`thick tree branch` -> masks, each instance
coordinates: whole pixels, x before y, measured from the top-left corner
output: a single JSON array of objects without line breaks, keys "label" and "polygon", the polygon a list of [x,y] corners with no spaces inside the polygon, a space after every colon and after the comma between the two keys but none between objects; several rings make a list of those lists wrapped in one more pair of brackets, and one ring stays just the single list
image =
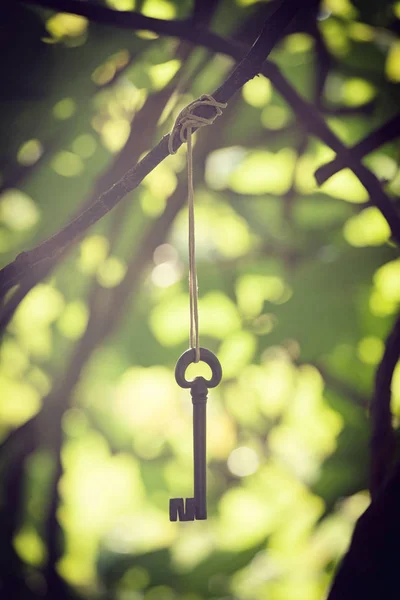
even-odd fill
[{"label": "thick tree branch", "polygon": [[[350,149],[359,160],[371,152],[375,150],[384,144],[394,140],[400,135],[400,114],[397,115],[380,127],[372,132]],[[319,168],[315,173],[315,177],[319,186],[322,184],[340,170],[347,166],[341,155],[338,155],[335,159]]]},{"label": "thick tree branch", "polygon": [[391,384],[394,370],[400,357],[400,313],[387,339],[384,354],[376,373],[374,394],[371,403],[370,410],[372,431],[371,432],[370,453],[370,485],[372,498],[375,498],[386,479],[392,465],[396,444],[395,433],[392,424],[391,399]]},{"label": "thick tree branch", "polygon": [[400,549],[400,464],[398,464],[390,478],[357,522],[349,549],[342,562],[335,578],[327,600],[384,600],[397,600],[399,596],[398,583],[398,560]]},{"label": "thick tree branch", "polygon": [[63,436],[60,417],[59,421],[55,426],[58,438],[55,443],[55,447],[52,452],[55,463],[53,475],[49,494],[50,498],[48,513],[43,533],[43,538],[47,551],[47,563],[43,571],[47,588],[47,596],[49,599],[54,598],[61,598],[65,597],[66,582],[58,572],[56,566],[63,553],[62,534],[62,530],[57,515],[57,511],[60,501],[60,480],[64,472],[62,463],[61,454]]},{"label": "thick tree branch", "polygon": [[[64,248],[74,241],[89,227],[110,211],[121,200],[130,192],[137,187],[146,176],[163,160],[168,156],[168,134],[135,166],[131,169],[116,183],[108,190],[102,194],[98,200],[56,234],[43,242],[30,251],[21,253],[15,260],[0,271],[0,296],[4,295],[12,286],[19,282],[22,276],[30,269],[39,264],[57,257]],[[266,23],[260,35],[249,52],[237,66],[226,80],[213,94],[214,98],[219,102],[228,102],[237,91],[249,80],[259,73],[266,58],[280,38],[282,32],[302,8],[298,5],[293,5],[292,0],[283,1]],[[178,140],[175,147],[182,145]],[[206,107],[203,112],[207,114]]]},{"label": "thick tree branch", "polygon": [[327,600],[352,600],[357,597],[366,600],[375,600],[379,598],[394,600],[398,598],[398,558],[400,550],[400,462],[389,476],[394,456],[395,446],[395,435],[392,425],[391,404],[391,384],[394,370],[400,356],[400,316],[399,314],[387,339],[384,355],[377,371],[374,396],[371,405],[372,434],[371,441],[371,487],[372,503],[357,522],[349,549],[342,562],[333,583]]}]

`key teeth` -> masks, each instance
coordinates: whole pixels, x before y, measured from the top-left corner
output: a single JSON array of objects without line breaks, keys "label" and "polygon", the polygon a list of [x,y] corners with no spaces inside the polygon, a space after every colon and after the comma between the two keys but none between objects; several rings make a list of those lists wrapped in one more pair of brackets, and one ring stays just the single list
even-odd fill
[{"label": "key teeth", "polygon": [[187,498],[186,501],[185,520],[186,520],[195,521],[196,511],[195,499],[193,498]]},{"label": "key teeth", "polygon": [[172,498],[169,503],[170,521],[175,522],[178,520],[181,521],[195,521],[195,502],[194,498],[186,498],[185,504],[183,498]]},{"label": "key teeth", "polygon": [[169,500],[169,507],[170,521],[175,523],[178,519],[178,514],[180,514],[183,509],[183,498],[174,498]]}]

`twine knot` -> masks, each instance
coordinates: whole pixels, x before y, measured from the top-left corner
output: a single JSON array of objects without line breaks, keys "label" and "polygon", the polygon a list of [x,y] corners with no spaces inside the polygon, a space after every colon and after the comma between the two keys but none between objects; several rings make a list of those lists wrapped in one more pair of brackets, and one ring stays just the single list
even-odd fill
[{"label": "twine knot", "polygon": [[[211,95],[203,94],[201,97],[184,107],[178,115],[176,119],[173,127],[169,136],[168,145],[168,150],[170,154],[175,154],[177,149],[174,150],[173,145],[176,134],[179,133],[179,138],[182,143],[188,142],[194,129],[213,124],[216,118],[222,115],[223,109],[226,108],[227,104],[216,101]],[[215,109],[214,115],[208,117],[204,117],[194,113],[193,111],[202,106],[209,106]]]}]

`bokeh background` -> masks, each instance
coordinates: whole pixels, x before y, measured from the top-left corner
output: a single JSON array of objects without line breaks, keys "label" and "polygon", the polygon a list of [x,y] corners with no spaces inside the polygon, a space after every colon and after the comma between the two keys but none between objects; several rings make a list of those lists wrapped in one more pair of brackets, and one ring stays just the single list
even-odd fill
[{"label": "bokeh background", "polygon": [[[258,76],[245,85],[214,125],[196,135],[194,153],[201,344],[216,352],[225,371],[222,384],[210,393],[208,406],[209,518],[206,522],[169,523],[168,498],[192,495],[191,396],[174,383],[174,363],[188,345],[187,230],[185,148],[165,160],[133,192],[74,245],[30,272],[9,295],[1,316],[0,417],[1,450],[0,577],[4,598],[151,600],[321,600],[329,586],[335,566],[347,547],[356,519],[368,505],[368,403],[387,334],[400,301],[400,261],[387,224],[352,171],[344,168],[317,188],[314,170],[335,157],[333,150],[317,139],[265,76]],[[170,130],[178,110],[203,93],[211,93],[228,75],[235,61],[205,48],[149,31],[118,28],[30,4],[5,2],[0,30],[0,246],[2,266],[51,235],[92,202]],[[400,96],[400,2],[323,0],[310,15],[294,22],[270,56],[288,81],[345,145],[354,145],[397,113]],[[252,44],[273,2],[221,0],[197,4],[198,18],[215,32]],[[189,18],[193,9],[190,0],[92,0],[92,4],[168,20]],[[400,193],[399,145],[393,140],[373,150],[363,161],[394,197]],[[393,411],[400,418],[400,369],[393,380]]]}]

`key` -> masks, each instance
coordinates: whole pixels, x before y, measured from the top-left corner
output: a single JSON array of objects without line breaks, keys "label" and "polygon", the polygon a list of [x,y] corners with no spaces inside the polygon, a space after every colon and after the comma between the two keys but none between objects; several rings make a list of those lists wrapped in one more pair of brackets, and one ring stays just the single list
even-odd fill
[{"label": "key", "polygon": [[185,352],[178,360],[175,371],[175,377],[178,384],[183,388],[190,388],[193,406],[193,447],[194,469],[194,498],[174,498],[170,500],[170,521],[184,521],[203,520],[207,519],[206,488],[206,408],[208,389],[217,386],[222,377],[222,369],[217,357],[207,349],[200,348],[200,359],[208,364],[213,372],[210,381],[202,377],[197,377],[192,381],[185,380],[185,372],[188,366],[195,361],[195,350],[191,349]]}]

